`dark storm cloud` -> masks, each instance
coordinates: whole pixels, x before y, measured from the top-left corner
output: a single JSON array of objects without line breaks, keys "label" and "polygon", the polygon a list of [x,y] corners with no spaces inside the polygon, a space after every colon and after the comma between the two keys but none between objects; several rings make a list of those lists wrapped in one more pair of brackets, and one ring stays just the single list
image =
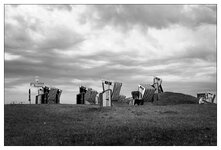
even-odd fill
[{"label": "dark storm cloud", "polygon": [[[139,69],[140,71],[139,66],[150,67],[166,64],[171,64],[179,62],[183,64],[183,68],[179,66],[176,68],[171,68],[171,70],[167,69],[168,73],[172,72],[170,73],[179,72],[180,74],[179,68],[181,69],[185,68],[189,66],[189,64],[195,64],[196,60],[206,61],[209,65],[216,63],[216,49],[212,47],[201,47],[203,46],[193,47],[193,46],[181,52],[174,53],[174,55],[170,56],[166,56],[159,58],[152,58],[146,57],[146,60],[139,61],[139,57],[140,58],[137,52],[132,50],[131,51],[114,53],[115,52],[110,52],[106,53],[102,52],[94,53],[90,55],[81,56],[80,58],[84,60],[95,60],[99,61],[112,60],[106,65],[118,65],[125,66],[125,68],[122,67],[121,69],[126,70],[130,70],[132,69],[126,67],[134,67],[134,72],[137,72]],[[137,70],[136,68],[137,65]],[[202,66],[205,67],[207,66]]]},{"label": "dark storm cloud", "polygon": [[[70,85],[74,83],[69,82],[73,79],[88,80],[100,80],[104,78],[119,80],[125,78],[125,76],[130,76],[136,74],[140,72],[139,68],[131,70],[130,68],[110,68],[110,66],[122,64],[122,65],[126,65],[124,60],[117,55],[112,54],[112,57],[117,56],[114,60],[106,65],[99,66],[90,68],[83,68],[81,65],[87,64],[87,61],[92,60],[98,61],[103,60],[110,60],[110,55],[104,56],[106,55],[97,55],[85,57],[74,58],[66,57],[62,57],[54,53],[46,54],[48,53],[42,53],[38,55],[34,55],[28,54],[22,56],[25,58],[11,61],[5,61],[5,76],[8,78],[25,78],[28,84],[32,78],[37,75],[41,77],[41,80],[52,83],[51,79],[57,79],[53,80],[53,84],[59,84],[61,78],[65,78],[66,82],[62,83]],[[16,80],[16,81],[12,83],[7,86],[8,87],[20,84],[24,80],[20,81]],[[31,63],[30,61],[26,61],[28,58],[33,61],[42,61],[38,63]],[[126,80],[128,79],[123,79]]]},{"label": "dark storm cloud", "polygon": [[94,79],[99,78],[102,76],[108,76],[111,72],[116,74],[117,75],[118,75],[118,71],[121,70],[121,75],[124,71],[126,73],[125,74],[130,72],[130,70],[128,69],[119,69],[119,70],[112,68],[114,69],[107,68],[103,66],[101,66],[90,68],[82,68],[81,63],[83,66],[86,60],[82,60],[81,58],[70,59],[66,58],[62,58],[54,54],[53,56],[49,57],[46,58],[48,59],[42,59],[40,60],[45,60],[41,63],[30,63],[29,61],[25,61],[25,59],[10,61],[6,61],[5,64],[5,71],[7,76],[9,77],[14,75],[14,74],[22,76],[30,76],[36,74],[40,76],[56,78],[56,77],[75,78],[73,77],[79,78],[79,77],[83,79],[92,78]]},{"label": "dark storm cloud", "polygon": [[[215,55],[214,52],[210,53],[206,51],[206,53],[202,55],[199,49],[198,55],[193,53],[187,54],[189,53],[184,53],[180,55],[175,55],[170,57],[166,57],[158,59],[147,59],[139,62],[139,57],[135,54],[130,56],[130,53],[127,53],[127,58],[124,57],[124,53],[117,54],[109,52],[110,53],[98,53],[94,55],[83,56],[84,59],[89,60],[91,59],[96,60],[112,60],[107,65],[102,68],[94,68],[89,71],[90,76],[93,76],[94,73],[96,76],[100,76],[107,77],[112,79],[116,79],[127,82],[131,82],[131,77],[138,75],[151,76],[160,75],[165,76],[177,76],[181,78],[191,77],[195,79],[195,75],[199,73],[203,73],[209,78],[214,81],[217,79],[214,76],[214,72],[216,61],[213,60],[211,61],[207,58]],[[129,78],[124,78],[127,76]],[[99,70],[102,69],[102,72]]]},{"label": "dark storm cloud", "polygon": [[190,8],[183,8],[188,7],[192,5],[183,5],[95,5],[90,8],[83,18],[81,18],[81,22],[85,22],[88,20],[95,20],[97,27],[104,26],[110,24],[124,28],[129,28],[135,24],[139,25],[143,27],[151,27],[160,29],[161,28],[165,28],[173,24],[181,24],[189,26],[197,26],[203,24],[216,24],[216,13],[215,6],[211,5],[208,6],[204,5],[194,5]]}]

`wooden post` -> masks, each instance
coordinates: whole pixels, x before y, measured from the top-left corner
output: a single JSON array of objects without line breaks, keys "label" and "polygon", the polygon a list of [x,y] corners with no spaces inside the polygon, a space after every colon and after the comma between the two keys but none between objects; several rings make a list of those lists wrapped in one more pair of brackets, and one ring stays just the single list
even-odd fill
[{"label": "wooden post", "polygon": [[[109,89],[108,93],[109,106],[111,106],[111,92]],[[108,83],[108,90],[109,88],[110,90],[110,85]]]},{"label": "wooden post", "polygon": [[139,85],[138,87],[138,99],[140,99],[140,92],[139,94],[140,90]]},{"label": "wooden post", "polygon": [[103,91],[105,91],[104,86],[104,84],[102,80],[102,85]]},{"label": "wooden post", "polygon": [[31,103],[31,89],[29,89],[29,100],[28,98],[30,105]]}]

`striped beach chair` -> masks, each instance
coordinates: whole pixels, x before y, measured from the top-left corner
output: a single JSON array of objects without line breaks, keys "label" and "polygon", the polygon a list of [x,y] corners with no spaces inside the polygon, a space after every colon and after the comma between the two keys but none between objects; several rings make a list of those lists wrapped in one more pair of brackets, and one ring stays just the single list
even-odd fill
[{"label": "striped beach chair", "polygon": [[96,96],[98,92],[91,89],[88,89],[85,94],[84,96],[85,102],[85,104],[95,104],[96,102]]},{"label": "striped beach chair", "polygon": [[153,81],[153,85],[152,85],[155,89],[155,93],[163,93],[163,89],[161,83],[162,85],[162,79],[157,77],[154,77]]},{"label": "striped beach chair", "polygon": [[56,103],[56,99],[58,91],[58,89],[56,88],[51,88],[48,94],[48,102],[49,104],[53,104]]},{"label": "striped beach chair", "polygon": [[[120,92],[122,85],[122,83],[116,82],[106,81],[102,81],[103,93],[102,91],[99,95],[99,101],[100,105],[104,107],[108,106],[112,106],[112,101],[116,101],[119,100]],[[107,87],[107,89],[105,89],[105,84]],[[113,85],[113,89],[111,88]]]},{"label": "striped beach chair", "polygon": [[141,99],[145,101],[143,102],[150,102],[154,99],[152,99],[154,95],[155,91],[155,87],[154,89],[151,85],[147,84],[142,84],[138,85],[138,92],[139,90],[142,94],[142,95]]},{"label": "striped beach chair", "polygon": [[116,101],[119,100],[120,92],[122,85],[122,83],[116,82],[114,82],[114,85],[111,97],[112,99],[112,101]]}]

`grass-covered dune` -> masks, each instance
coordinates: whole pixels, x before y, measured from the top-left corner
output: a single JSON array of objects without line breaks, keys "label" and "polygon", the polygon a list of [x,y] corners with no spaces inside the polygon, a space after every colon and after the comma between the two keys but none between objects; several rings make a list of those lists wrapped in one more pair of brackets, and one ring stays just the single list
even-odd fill
[{"label": "grass-covered dune", "polygon": [[183,94],[181,93],[165,92],[163,93],[159,93],[159,99],[158,101],[154,101],[154,104],[161,105],[170,105],[185,104],[198,104],[199,99],[190,95]]},{"label": "grass-covered dune", "polygon": [[61,104],[39,105],[23,105],[4,105],[4,144],[7,145],[148,145],[203,145],[217,145],[217,109],[216,105],[181,104],[179,105],[168,105],[164,106],[158,105],[128,106],[116,106],[109,108],[100,108],[99,106],[91,105],[73,105]]}]

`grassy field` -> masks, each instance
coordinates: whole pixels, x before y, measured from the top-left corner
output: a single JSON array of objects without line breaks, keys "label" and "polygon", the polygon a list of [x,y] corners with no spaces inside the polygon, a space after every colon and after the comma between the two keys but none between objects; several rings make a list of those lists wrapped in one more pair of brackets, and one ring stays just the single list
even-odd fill
[{"label": "grassy field", "polygon": [[148,145],[203,145],[217,145],[217,105],[211,105],[185,104],[163,106],[148,104],[141,106],[116,106],[109,108],[100,108],[99,106],[91,105],[73,105],[61,104],[39,105],[5,105],[4,110],[4,140],[5,146],[10,145]]}]

